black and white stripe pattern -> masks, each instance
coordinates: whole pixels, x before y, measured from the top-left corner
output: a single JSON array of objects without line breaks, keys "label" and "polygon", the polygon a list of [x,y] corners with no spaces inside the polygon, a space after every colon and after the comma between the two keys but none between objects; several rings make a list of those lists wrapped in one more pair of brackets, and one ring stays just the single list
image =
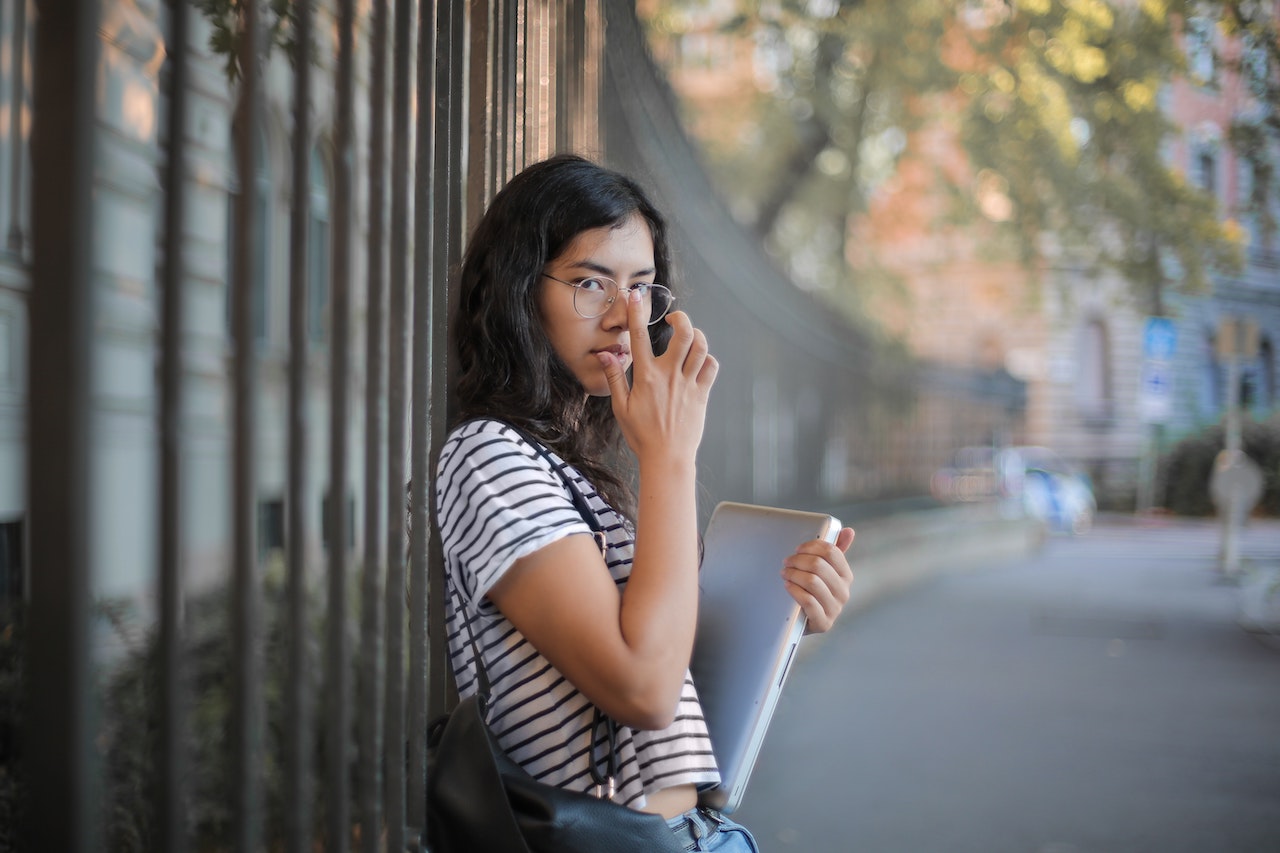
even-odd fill
[{"label": "black and white stripe pattern", "polygon": [[[468,421],[452,433],[441,452],[435,489],[447,576],[447,612],[451,661],[461,696],[474,693],[476,676],[462,610],[467,607],[492,687],[489,722],[505,751],[539,781],[579,791],[593,790],[588,757],[594,707],[496,609],[486,594],[515,561],[569,534],[590,533],[562,480],[543,457],[510,427],[495,420]],[[675,723],[662,731],[641,731],[618,726],[617,745],[620,767],[615,801],[635,807],[643,807],[646,794],[677,784],[714,785],[719,778],[697,695],[687,673]],[[552,454],[554,461],[588,501],[606,535],[606,563],[615,583],[624,588],[631,570],[634,542],[631,526],[605,502],[582,474]]]}]

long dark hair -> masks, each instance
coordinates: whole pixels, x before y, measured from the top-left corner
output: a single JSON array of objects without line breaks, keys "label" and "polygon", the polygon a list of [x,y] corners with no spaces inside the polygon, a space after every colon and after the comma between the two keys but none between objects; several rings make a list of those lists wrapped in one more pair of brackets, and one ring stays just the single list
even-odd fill
[{"label": "long dark hair", "polygon": [[[452,321],[452,347],[456,358],[455,391],[461,418],[494,417],[522,427],[583,472],[612,506],[629,515],[634,501],[619,462],[620,434],[607,397],[588,397],[580,383],[554,351],[543,329],[537,298],[542,270],[582,231],[604,227],[618,227],[637,213],[647,222],[654,244],[655,280],[671,286],[671,262],[665,220],[637,183],[623,175],[574,155],[559,155],[527,167],[496,195],[472,235],[461,268],[459,296]],[[663,351],[671,330],[663,321],[648,328],[656,352]]]}]

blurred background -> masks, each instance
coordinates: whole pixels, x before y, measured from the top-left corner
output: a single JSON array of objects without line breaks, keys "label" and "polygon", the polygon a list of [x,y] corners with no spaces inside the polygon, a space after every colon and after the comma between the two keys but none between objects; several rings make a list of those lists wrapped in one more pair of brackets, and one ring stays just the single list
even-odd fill
[{"label": "blurred background", "polygon": [[[1276,394],[1273,171],[1272,38],[1268,4],[1058,3],[640,3],[653,51],[676,93],[680,114],[733,218],[756,238],[792,282],[881,346],[899,347],[917,370],[946,369],[1008,386],[1009,417],[961,424],[953,415],[933,421],[922,407],[893,426],[946,436],[911,448],[922,468],[955,466],[946,456],[965,445],[1043,445],[1088,478],[1102,509],[1204,513],[1210,508],[1201,478],[1212,451],[1193,449],[1236,403],[1248,414],[1253,455],[1270,455]],[[916,469],[896,488],[919,493],[926,471]],[[944,478],[933,491],[944,499],[957,484]]]},{"label": "blurred background", "polygon": [[[799,665],[778,728],[793,732],[814,708],[840,712],[821,759],[777,734],[746,815],[771,850],[1256,850],[1280,848],[1280,686],[1273,637],[1280,628],[1280,180],[1278,4],[1261,0],[472,0],[466,4],[413,0],[4,0],[0,23],[0,850],[421,849],[424,722],[447,703],[431,578],[439,566],[427,513],[428,472],[450,416],[446,342],[453,272],[485,202],[523,166],[561,150],[582,153],[639,178],[672,221],[679,301],[706,332],[722,365],[699,461],[704,518],[719,499],[824,510],[857,527],[855,612]],[[1037,742],[1053,740],[1062,755],[1097,755],[1062,778],[1117,778],[1117,755],[1170,783],[1135,801],[1118,782],[1098,804],[1026,785]],[[960,769],[994,758],[1006,777],[983,776],[997,807],[902,773],[874,810],[852,813],[850,779],[887,779],[911,762],[900,743]],[[1047,644],[1016,678],[956,668],[1051,637],[1139,668],[1122,676],[1073,663]],[[1041,731],[1036,679],[1058,685],[1088,725]],[[905,711],[967,707],[946,744],[985,744],[981,757],[951,753],[929,738],[953,725]],[[877,689],[873,740],[847,728],[860,684]],[[1012,708],[1026,740],[1006,743],[989,729]],[[1190,730],[1203,750],[1162,765]],[[802,799],[778,783],[800,776],[814,786]],[[982,684],[984,705],[946,689]],[[1073,748],[1117,732],[1111,749]],[[924,666],[941,643],[956,657]],[[1161,699],[1119,708],[1116,695]]]}]

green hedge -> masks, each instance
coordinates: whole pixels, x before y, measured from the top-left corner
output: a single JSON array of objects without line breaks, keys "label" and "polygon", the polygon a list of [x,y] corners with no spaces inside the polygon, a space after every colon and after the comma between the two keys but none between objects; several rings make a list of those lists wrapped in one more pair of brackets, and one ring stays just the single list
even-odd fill
[{"label": "green hedge", "polygon": [[[1209,516],[1217,514],[1208,489],[1215,458],[1225,445],[1223,426],[1216,425],[1177,443],[1161,460],[1163,489],[1161,505],[1174,513],[1191,516]],[[1262,469],[1264,494],[1254,512],[1271,516],[1280,516],[1280,414],[1264,422],[1245,421],[1241,428],[1242,450]]]},{"label": "green hedge", "polygon": [[[115,600],[94,603],[95,624],[107,623],[124,646],[123,656],[98,670],[96,686],[102,702],[98,738],[102,774],[101,825],[96,834],[100,849],[119,853],[152,851],[156,823],[154,787],[157,783],[156,751],[159,743],[159,639],[154,626],[143,626],[131,605]],[[189,597],[186,610],[183,674],[189,707],[183,747],[189,769],[187,816],[191,849],[199,853],[232,849],[232,769],[229,728],[232,699],[232,645],[230,589],[221,585]],[[267,567],[262,587],[263,684],[265,711],[262,751],[264,847],[280,850],[284,833],[283,792],[287,653],[283,565],[277,560]],[[24,851],[19,832],[27,802],[21,739],[25,708],[23,607],[0,608],[0,853]],[[315,837],[322,837],[325,802],[319,776],[326,764],[324,693],[320,684],[326,607],[317,589],[309,589],[307,606],[310,619],[305,690],[312,699],[310,780]],[[347,644],[353,673],[358,652],[359,572],[353,572]],[[353,824],[360,820],[353,785],[351,809]],[[352,711],[352,739],[358,720]]]}]

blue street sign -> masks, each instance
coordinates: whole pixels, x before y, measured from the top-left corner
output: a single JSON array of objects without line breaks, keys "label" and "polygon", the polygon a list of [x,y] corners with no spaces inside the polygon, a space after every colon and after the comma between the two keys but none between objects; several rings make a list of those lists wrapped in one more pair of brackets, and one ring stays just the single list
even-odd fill
[{"label": "blue street sign", "polygon": [[1143,354],[1145,360],[1164,361],[1170,361],[1175,353],[1177,335],[1175,325],[1169,317],[1147,317],[1145,324],[1143,340],[1144,344]]},{"label": "blue street sign", "polygon": [[1174,388],[1173,377],[1166,362],[1149,361],[1143,366],[1138,403],[1140,417],[1146,423],[1168,423],[1173,413],[1173,392]]}]

